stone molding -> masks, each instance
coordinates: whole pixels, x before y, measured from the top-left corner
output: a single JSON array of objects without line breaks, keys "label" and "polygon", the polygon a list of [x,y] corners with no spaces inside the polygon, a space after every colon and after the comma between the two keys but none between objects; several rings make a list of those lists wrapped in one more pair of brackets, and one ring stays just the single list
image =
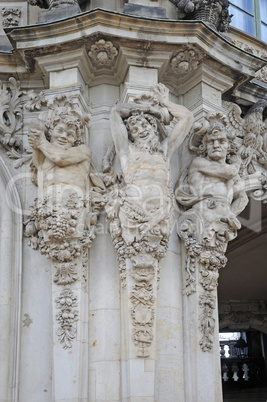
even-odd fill
[{"label": "stone molding", "polygon": [[[42,45],[43,51],[37,56],[45,56],[46,51],[51,51],[51,44],[54,38],[56,38],[57,46],[57,51],[65,52],[69,52],[70,44],[77,47],[82,44],[81,38],[87,38],[91,36],[93,31],[102,34],[104,40],[111,40],[115,43],[112,38],[121,37],[121,47],[124,40],[131,41],[132,45],[141,41],[148,42],[153,35],[153,42],[157,41],[161,44],[161,37],[167,37],[167,46],[172,45],[177,45],[177,38],[179,38],[179,44],[194,43],[198,44],[206,54],[225,64],[225,54],[228,54],[227,63],[228,67],[239,73],[240,71],[239,65],[243,65],[243,70],[246,75],[254,76],[256,71],[260,68],[264,66],[264,61],[261,62],[256,56],[243,51],[230,43],[229,41],[210,32],[209,28],[196,22],[189,22],[178,21],[175,23],[167,21],[160,21],[147,20],[145,28],[142,21],[126,15],[121,15],[101,10],[93,10],[78,16],[83,26],[76,23],[76,17],[59,21],[55,24],[39,25],[24,28],[23,31],[18,28],[12,30],[8,27],[6,30],[7,35],[13,45],[23,56],[24,60],[29,61],[35,58],[38,53],[36,49]],[[104,33],[103,24],[109,31],[109,38],[107,39]],[[140,38],[140,30],[145,33]],[[154,45],[153,49],[155,52],[158,45]],[[210,55],[210,49],[214,50]],[[170,54],[175,50],[171,49]]]}]

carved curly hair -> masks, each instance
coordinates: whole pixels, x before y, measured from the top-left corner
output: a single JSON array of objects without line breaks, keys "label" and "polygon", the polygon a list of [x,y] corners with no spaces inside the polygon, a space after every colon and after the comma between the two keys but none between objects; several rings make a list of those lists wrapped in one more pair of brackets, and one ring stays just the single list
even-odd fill
[{"label": "carved curly hair", "polygon": [[44,133],[48,141],[50,141],[52,133],[55,127],[60,123],[66,124],[66,125],[75,127],[74,128],[76,133],[76,140],[74,144],[76,146],[81,144],[82,142],[83,134],[83,130],[81,122],[78,115],[75,112],[67,110],[62,110],[62,108],[57,109],[59,110],[54,111],[52,115],[48,119],[45,124],[44,131]]},{"label": "carved curly hair", "polygon": [[235,135],[230,132],[223,124],[219,122],[215,122],[208,128],[205,134],[202,139],[201,145],[200,145],[198,150],[198,154],[202,156],[207,156],[207,142],[208,136],[214,133],[219,132],[223,132],[226,134],[228,141],[229,144],[228,149],[228,156],[232,155],[237,153],[238,147],[238,146],[235,141]]}]

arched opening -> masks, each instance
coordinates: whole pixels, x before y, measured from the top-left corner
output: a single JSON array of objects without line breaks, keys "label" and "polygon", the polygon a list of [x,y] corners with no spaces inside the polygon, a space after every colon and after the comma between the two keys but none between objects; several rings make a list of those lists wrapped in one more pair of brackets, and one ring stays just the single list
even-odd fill
[{"label": "arched opening", "polygon": [[[242,227],[237,238],[229,244],[227,254],[228,262],[225,268],[221,270],[220,275],[218,292],[220,333],[222,334],[220,343],[221,351],[222,382],[223,388],[223,402],[241,401],[266,402],[267,398],[267,268],[266,251],[267,229],[267,205],[250,199],[249,204],[243,213]],[[243,352],[235,348],[240,337],[244,340],[243,347]],[[232,337],[227,338],[226,333],[231,333]]]}]

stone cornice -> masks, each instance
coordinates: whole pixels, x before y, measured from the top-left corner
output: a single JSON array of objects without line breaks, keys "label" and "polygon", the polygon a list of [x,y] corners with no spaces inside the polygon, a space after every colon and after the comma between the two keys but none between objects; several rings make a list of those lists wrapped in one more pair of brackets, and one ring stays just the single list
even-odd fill
[{"label": "stone cornice", "polygon": [[39,24],[31,26],[12,28],[7,28],[5,31],[15,50],[21,53],[25,56],[25,52],[29,52],[38,51],[41,47],[42,51],[49,52],[49,48],[59,51],[77,47],[87,42],[88,38],[94,35],[99,34],[131,42],[140,41],[150,42],[156,45],[163,42],[165,46],[172,45],[192,43],[196,44],[208,55],[216,60],[220,63],[241,74],[253,77],[256,71],[264,66],[264,60],[243,50],[232,44],[227,39],[210,28],[202,22],[196,21],[184,21],[160,20],[149,18],[141,18],[103,10],[96,9],[77,16],[45,24]]}]

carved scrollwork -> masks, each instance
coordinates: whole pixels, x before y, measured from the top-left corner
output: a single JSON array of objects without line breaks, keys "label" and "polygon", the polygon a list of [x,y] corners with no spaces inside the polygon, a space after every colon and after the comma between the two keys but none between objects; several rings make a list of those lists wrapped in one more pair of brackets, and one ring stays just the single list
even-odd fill
[{"label": "carved scrollwork", "polygon": [[22,93],[20,85],[20,82],[15,80],[12,76],[7,83],[0,82],[0,141],[4,148],[8,150],[15,148],[20,148],[21,144],[21,141],[17,134],[22,128],[23,123],[22,106]]},{"label": "carved scrollwork", "polygon": [[23,93],[27,96],[28,99],[25,104],[24,106],[25,110],[30,111],[39,110],[37,111],[41,110],[43,104],[46,104],[46,101],[43,92],[37,93],[33,90],[29,90],[29,91]]}]

